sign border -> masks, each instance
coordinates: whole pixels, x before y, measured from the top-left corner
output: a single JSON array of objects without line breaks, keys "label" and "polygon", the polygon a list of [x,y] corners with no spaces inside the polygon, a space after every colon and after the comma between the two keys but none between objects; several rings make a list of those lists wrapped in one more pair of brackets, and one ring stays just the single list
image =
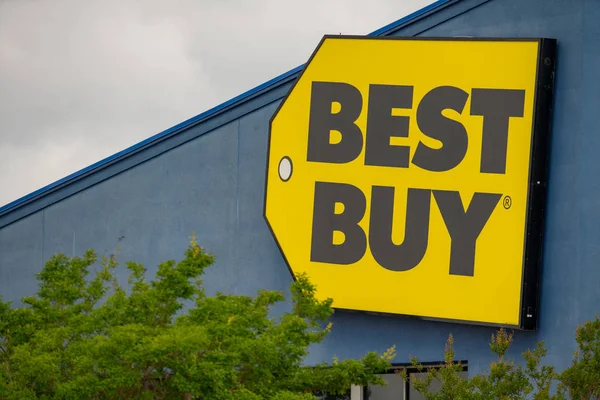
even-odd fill
[{"label": "sign border", "polygon": [[544,238],[548,172],[549,149],[554,96],[554,86],[557,40],[552,38],[502,37],[474,37],[468,36],[450,37],[376,36],[344,35],[334,35],[328,34],[323,36],[296,79],[279,104],[269,121],[263,207],[263,217],[293,279],[297,279],[266,215],[268,182],[272,129],[274,120],[319,50],[327,39],[384,41],[391,40],[415,41],[472,42],[538,42],[538,49],[532,122],[532,129],[529,164],[529,178],[525,224],[524,253],[522,265],[521,292],[519,321],[517,325],[413,315],[349,309],[333,307],[337,310],[351,312],[412,318],[433,321],[481,326],[503,327],[535,332],[537,328],[539,311],[539,290]]}]

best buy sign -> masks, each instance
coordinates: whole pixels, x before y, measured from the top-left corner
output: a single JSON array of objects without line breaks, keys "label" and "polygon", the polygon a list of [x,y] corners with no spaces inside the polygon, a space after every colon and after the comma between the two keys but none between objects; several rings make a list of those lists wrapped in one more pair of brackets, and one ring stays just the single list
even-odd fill
[{"label": "best buy sign", "polygon": [[375,38],[326,36],[271,120],[265,206],[265,217],[293,273],[306,273],[317,287],[319,298],[331,297],[337,308],[504,325],[535,329],[537,286],[545,189],[545,165],[554,59],[554,40]]}]

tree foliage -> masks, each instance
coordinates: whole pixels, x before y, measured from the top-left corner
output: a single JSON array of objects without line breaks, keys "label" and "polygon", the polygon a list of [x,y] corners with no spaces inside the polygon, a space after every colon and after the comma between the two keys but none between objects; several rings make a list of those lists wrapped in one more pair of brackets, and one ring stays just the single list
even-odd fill
[{"label": "tree foliage", "polygon": [[[327,321],[332,314],[331,300],[317,300],[315,289],[306,276],[300,274],[290,288],[290,300],[283,293],[263,290],[253,297],[218,293],[214,296],[206,295],[201,277],[215,259],[192,239],[181,262],[169,261],[160,264],[154,277],[149,280],[144,265],[132,262],[125,263],[129,278],[126,285],[119,284],[115,271],[121,267],[114,256],[98,258],[94,251],[88,251],[81,257],[53,256],[37,276],[39,288],[35,295],[23,298],[21,308],[0,300],[0,398],[10,400],[45,399],[270,399],[278,400],[347,399],[351,384],[364,386],[385,384],[378,375],[387,371],[395,354],[393,347],[382,354],[371,352],[357,360],[349,359],[307,367],[303,363],[311,345],[322,342],[333,328]],[[576,334],[577,350],[570,365],[559,374],[554,367],[542,363],[547,351],[543,342],[522,354],[523,362],[518,364],[506,356],[513,339],[513,335],[502,329],[492,336],[489,347],[496,357],[487,370],[465,379],[459,374],[465,367],[455,360],[453,335],[447,340],[442,368],[424,367],[415,357],[411,360],[413,368],[426,374],[420,380],[402,370],[401,375],[429,400],[564,400],[600,400],[600,318],[596,318],[578,327]],[[273,318],[272,306],[288,300],[292,310]],[[432,381],[440,382],[441,389],[431,390]]]},{"label": "tree foliage", "polygon": [[[161,263],[154,278],[148,281],[144,266],[133,262],[125,263],[129,273],[128,285],[120,285],[114,272],[119,266],[115,257],[103,257],[99,260],[94,251],[87,251],[83,257],[53,256],[37,276],[40,285],[36,295],[22,299],[23,307],[15,308],[9,303],[0,301],[0,398],[17,400],[38,399],[310,399],[319,394],[344,394],[352,384],[364,385],[384,383],[376,374],[387,370],[394,355],[393,348],[383,354],[369,353],[359,360],[345,360],[309,367],[303,365],[309,346],[322,341],[330,331],[332,324],[324,324],[332,313],[331,300],[318,301],[315,297],[315,289],[305,276],[300,275],[290,287],[292,310],[275,319],[271,312],[273,306],[286,300],[283,292],[261,291],[254,297],[221,294],[206,296],[201,278],[206,268],[213,264],[214,258],[192,240],[182,260]],[[92,274],[89,270],[99,265],[99,272]]]},{"label": "tree foliage", "polygon": [[[578,327],[576,334],[578,349],[575,353],[572,365],[559,374],[554,366],[542,364],[547,352],[544,342],[539,342],[534,350],[527,350],[522,355],[524,362],[518,365],[505,356],[511,344],[513,336],[503,329],[499,329],[491,338],[490,348],[497,358],[490,364],[489,370],[466,379],[458,375],[465,367],[454,360],[454,339],[451,334],[446,345],[443,365],[439,368],[424,367],[415,357],[411,361],[412,367],[421,372],[426,372],[425,377],[420,379],[409,377],[406,369],[400,372],[403,378],[410,381],[414,388],[428,400],[485,400],[490,399],[509,400],[563,400],[567,399],[580,400],[600,400],[600,321],[597,316],[595,320],[589,321]],[[442,386],[436,390],[431,390],[431,384],[434,380]]]},{"label": "tree foliage", "polygon": [[572,399],[600,399],[600,320],[597,315],[593,321],[586,321],[583,325],[579,326],[576,333],[576,339],[578,346],[572,365],[561,374],[561,380],[562,384],[568,391]]}]

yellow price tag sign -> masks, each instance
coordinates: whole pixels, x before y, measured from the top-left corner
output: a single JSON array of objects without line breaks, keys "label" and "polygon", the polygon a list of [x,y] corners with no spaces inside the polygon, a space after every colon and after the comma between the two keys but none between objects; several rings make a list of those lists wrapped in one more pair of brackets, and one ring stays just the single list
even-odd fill
[{"label": "yellow price tag sign", "polygon": [[553,78],[555,42],[549,39],[387,38],[325,36],[271,121],[265,199],[265,217],[293,274],[306,273],[317,287],[319,298],[332,298],[337,308],[534,329],[537,311],[537,276],[539,271],[546,174],[545,170]]}]

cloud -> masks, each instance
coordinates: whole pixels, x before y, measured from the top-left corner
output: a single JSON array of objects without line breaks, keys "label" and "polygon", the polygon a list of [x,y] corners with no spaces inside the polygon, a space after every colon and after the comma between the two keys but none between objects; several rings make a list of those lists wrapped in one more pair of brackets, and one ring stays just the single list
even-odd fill
[{"label": "cloud", "polygon": [[0,0],[0,172],[0,206],[7,203],[214,106],[306,61],[324,33],[365,34],[428,4],[428,0],[381,0],[374,4],[361,0],[307,0],[300,2],[285,0],[102,0]]}]

